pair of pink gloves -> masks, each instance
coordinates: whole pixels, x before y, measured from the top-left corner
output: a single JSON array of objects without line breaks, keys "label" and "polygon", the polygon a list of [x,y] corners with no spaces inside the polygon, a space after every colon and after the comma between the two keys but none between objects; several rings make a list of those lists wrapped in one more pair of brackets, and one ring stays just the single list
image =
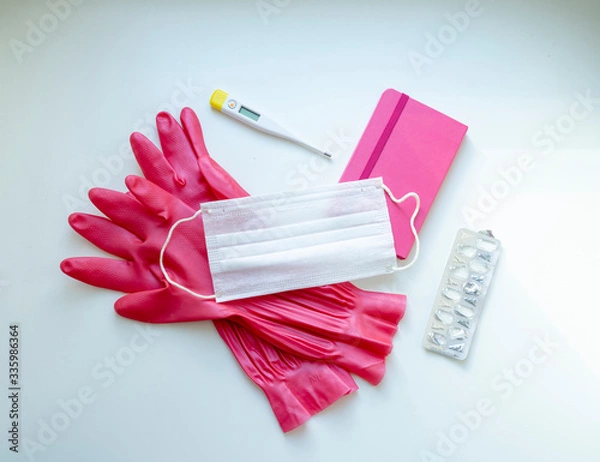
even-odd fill
[{"label": "pair of pink gloves", "polygon": [[[402,295],[368,292],[346,283],[222,303],[196,298],[166,282],[159,268],[159,252],[173,223],[182,218],[191,216],[204,202],[248,195],[236,181],[208,155],[198,117],[190,108],[181,111],[181,125],[168,113],[157,114],[157,127],[163,152],[139,132],[131,135],[131,146],[145,178],[131,175],[126,178],[128,194],[100,188],[93,188],[89,194],[91,201],[107,218],[76,212],[68,218],[72,228],[90,242],[118,258],[77,257],[63,260],[61,270],[71,277],[95,286],[128,293],[116,302],[115,309],[120,316],[144,322],[161,323],[213,320],[217,330],[249,377],[264,391],[283,430],[290,431],[343,396],[357,390],[351,372],[374,384],[381,382],[385,371],[385,358],[392,348],[392,339],[405,310],[406,298]],[[165,256],[165,266],[173,279],[199,293],[213,293],[201,218],[177,227]]]}]

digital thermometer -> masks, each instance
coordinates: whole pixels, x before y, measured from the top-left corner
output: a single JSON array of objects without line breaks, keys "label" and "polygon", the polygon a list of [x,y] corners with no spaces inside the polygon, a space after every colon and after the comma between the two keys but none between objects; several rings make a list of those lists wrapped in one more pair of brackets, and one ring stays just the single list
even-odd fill
[{"label": "digital thermometer", "polygon": [[300,140],[287,130],[271,119],[242,103],[237,99],[232,97],[227,93],[217,88],[211,96],[210,103],[213,108],[218,110],[241,122],[265,133],[291,141],[325,157],[332,158],[331,154],[317,148]]}]

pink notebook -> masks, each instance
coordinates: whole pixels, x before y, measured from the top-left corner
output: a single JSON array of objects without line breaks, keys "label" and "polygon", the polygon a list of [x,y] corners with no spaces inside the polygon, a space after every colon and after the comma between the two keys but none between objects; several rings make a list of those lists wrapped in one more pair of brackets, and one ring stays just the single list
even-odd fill
[{"label": "pink notebook", "polygon": [[[398,198],[411,191],[417,192],[421,200],[421,208],[415,222],[416,229],[419,231],[458,150],[467,130],[467,126],[393,89],[388,89],[383,93],[367,126],[340,180],[342,182],[382,176],[384,182]],[[388,203],[397,256],[406,259],[415,241],[408,224],[415,207],[414,200],[410,199],[401,204],[394,204],[388,197]]]}]

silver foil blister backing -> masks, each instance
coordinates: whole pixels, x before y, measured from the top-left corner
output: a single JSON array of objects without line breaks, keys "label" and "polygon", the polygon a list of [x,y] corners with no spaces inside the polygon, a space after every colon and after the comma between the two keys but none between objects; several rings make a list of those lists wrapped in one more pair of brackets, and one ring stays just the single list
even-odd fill
[{"label": "silver foil blister backing", "polygon": [[424,348],[463,361],[467,356],[486,297],[500,252],[501,246],[500,241],[494,238],[490,231],[477,232],[466,229],[460,229],[453,245],[431,313],[423,341]]}]

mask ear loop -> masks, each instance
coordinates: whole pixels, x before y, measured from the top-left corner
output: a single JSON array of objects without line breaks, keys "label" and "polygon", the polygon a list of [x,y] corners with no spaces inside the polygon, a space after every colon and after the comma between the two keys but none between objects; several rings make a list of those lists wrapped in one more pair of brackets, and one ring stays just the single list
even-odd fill
[{"label": "mask ear loop", "polygon": [[[173,280],[168,274],[164,264],[164,254],[175,230],[180,224],[194,220],[201,214],[201,208],[191,216],[186,218],[181,219],[174,223],[168,233],[159,255],[159,265],[164,278],[172,285],[182,290],[195,297],[202,299],[215,299],[217,295],[205,295],[197,293]],[[410,220],[410,227],[415,240],[415,253],[411,262],[404,266],[393,268],[393,272],[402,271],[408,269],[417,261],[420,250],[420,241],[414,223],[417,216],[420,210],[420,198],[418,194],[414,192],[409,192],[399,199],[396,198],[387,186],[383,183],[382,188],[388,195],[393,202],[399,204],[411,197],[415,198],[416,206]]]},{"label": "mask ear loop", "polygon": [[401,271],[405,270],[411,267],[417,260],[419,255],[420,249],[420,241],[414,223],[417,216],[420,210],[420,198],[418,194],[414,192],[409,192],[399,199],[396,198],[385,184],[381,186],[388,195],[393,202],[400,204],[412,196],[415,200],[416,204],[415,209],[410,219],[410,227],[413,235],[415,239],[415,251],[414,256],[411,261],[407,264],[403,266],[398,266],[392,269],[394,272]]},{"label": "mask ear loop", "polygon": [[171,278],[168,274],[164,265],[164,255],[167,247],[176,228],[181,224],[185,222],[191,221],[198,217],[201,213],[201,209],[196,212],[190,217],[185,218],[181,219],[174,223],[170,229],[163,245],[160,252],[159,261],[160,268],[163,275],[166,280],[172,285],[186,292],[195,297],[203,299],[214,299],[217,297],[214,295],[204,295],[197,293],[178,283],[171,279]]}]

